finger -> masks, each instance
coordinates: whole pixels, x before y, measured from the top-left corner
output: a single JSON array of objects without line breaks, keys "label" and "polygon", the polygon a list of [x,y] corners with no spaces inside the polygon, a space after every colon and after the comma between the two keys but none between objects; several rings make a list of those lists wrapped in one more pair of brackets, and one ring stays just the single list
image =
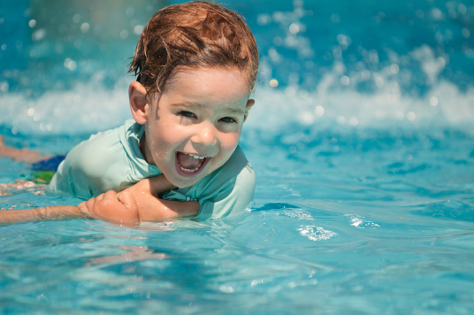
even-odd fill
[{"label": "finger", "polygon": [[93,198],[89,199],[89,200],[85,202],[85,206],[87,207],[87,211],[90,213],[94,213],[93,208],[95,204],[96,200],[96,198]]},{"label": "finger", "polygon": [[139,193],[143,191],[150,191],[150,179],[146,178],[144,179],[143,179],[126,189],[127,191],[131,191],[137,193]]},{"label": "finger", "polygon": [[132,226],[140,224],[141,221],[139,216],[137,204],[133,196],[133,194],[127,191],[123,191],[119,193],[118,192],[117,197],[121,205],[122,205],[123,209],[126,209],[125,212],[122,212],[122,218],[121,223]]},{"label": "finger", "polygon": [[118,200],[127,208],[131,210],[132,211],[137,211],[137,204],[135,199],[132,194],[128,191],[123,191],[118,194],[117,195]]},{"label": "finger", "polygon": [[97,202],[102,201],[104,198],[104,194],[101,194],[95,198]]},{"label": "finger", "polygon": [[118,200],[116,191],[110,190],[108,191],[104,194],[104,199],[106,200],[110,200],[114,201]]}]

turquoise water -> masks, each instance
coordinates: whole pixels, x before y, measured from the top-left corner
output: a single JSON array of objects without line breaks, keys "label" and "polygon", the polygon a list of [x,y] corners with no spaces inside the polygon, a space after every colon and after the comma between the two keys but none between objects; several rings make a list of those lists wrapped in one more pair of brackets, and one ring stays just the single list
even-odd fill
[{"label": "turquoise water", "polygon": [[[269,314],[406,314],[471,314],[474,310],[474,44],[474,7],[468,1],[367,1],[362,2],[272,1],[230,1],[226,4],[242,13],[255,33],[263,61],[255,97],[257,102],[243,130],[242,145],[257,174],[256,202],[244,218],[198,222],[190,220],[145,224],[137,228],[126,228],[99,221],[80,220],[30,223],[0,228],[0,310],[4,313],[96,313]],[[126,89],[131,78],[124,71],[137,39],[136,33],[156,8],[149,4],[125,5],[106,9],[126,21],[107,36],[98,16],[80,4],[59,10],[37,2],[19,2],[15,7],[0,0],[0,135],[11,145],[57,154],[64,153],[91,133],[119,125],[129,116]],[[77,204],[80,200],[44,195],[42,186],[2,191],[1,210],[56,204]],[[30,176],[30,166],[0,158],[0,183],[7,183]]]}]

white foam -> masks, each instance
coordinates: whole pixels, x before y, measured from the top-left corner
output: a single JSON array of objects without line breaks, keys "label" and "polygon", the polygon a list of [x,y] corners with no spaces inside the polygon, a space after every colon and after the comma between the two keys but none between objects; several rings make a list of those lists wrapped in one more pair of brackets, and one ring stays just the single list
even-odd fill
[{"label": "white foam", "polygon": [[[448,62],[442,57],[436,57],[431,47],[424,45],[403,56],[397,56],[392,51],[394,63],[375,71],[364,69],[348,73],[342,61],[336,60],[330,70],[325,73],[312,90],[306,90],[296,85],[283,88],[273,88],[263,82],[255,92],[256,104],[250,112],[247,125],[256,128],[280,130],[289,124],[298,124],[315,128],[338,124],[350,128],[384,128],[396,126],[433,128],[451,126],[470,128],[474,119],[474,86],[467,88],[465,92],[461,91],[456,84],[439,78],[439,74]],[[410,85],[417,69],[400,68],[396,61],[407,58],[418,61],[425,76],[428,90],[420,96],[403,90],[401,86]],[[356,85],[372,79],[376,87],[374,92],[358,92]],[[265,75],[271,74],[269,65],[263,65]]]},{"label": "white foam", "polygon": [[[409,58],[419,60],[429,82],[429,90],[421,96],[414,96],[403,91],[400,87],[404,77],[411,77],[410,73],[401,75],[408,70],[401,68],[395,63],[382,68],[378,71],[369,71],[365,69],[351,73],[344,72],[346,66],[337,60],[312,89],[305,89],[297,85],[272,88],[269,83],[263,82],[257,86],[255,96],[256,104],[251,110],[244,129],[262,129],[268,131],[281,131],[289,125],[296,124],[313,128],[327,128],[327,126],[340,126],[348,129],[381,128],[390,128],[394,126],[435,128],[449,126],[464,127],[472,131],[471,125],[474,120],[474,87],[469,87],[465,92],[461,91],[456,84],[437,78],[446,61],[434,57],[433,51],[427,46],[423,46],[408,53]],[[127,88],[131,80],[130,76],[123,76],[112,89],[104,87],[100,82],[100,73],[90,81],[78,84],[73,89],[64,91],[50,90],[35,99],[18,93],[8,92],[0,93],[1,125],[12,128],[13,133],[75,134],[90,133],[108,129],[122,124],[124,120],[131,118],[128,102]],[[375,91],[368,93],[359,92],[356,88],[357,84],[369,79],[373,80],[377,86]],[[262,71],[272,74],[268,64],[263,64]],[[347,79],[341,85],[341,79],[344,75]],[[397,56],[394,61],[403,57]]]},{"label": "white foam", "polygon": [[[386,88],[371,94],[361,93],[351,89],[343,89],[331,91],[327,88],[317,87],[316,91],[309,92],[302,90],[298,87],[291,87],[284,90],[278,90],[264,87],[256,92],[256,104],[252,109],[246,124],[255,128],[270,129],[279,129],[292,123],[304,125],[333,124],[345,125],[349,127],[367,128],[368,127],[383,128],[394,125],[420,127],[428,126],[433,127],[469,125],[474,119],[474,89],[462,93],[455,84],[442,80],[435,85],[422,97],[415,97],[402,94],[395,84],[386,84]],[[436,106],[433,106],[434,98],[436,99]],[[327,80],[323,79],[322,84],[326,84]]]},{"label": "white foam", "polygon": [[37,99],[14,93],[7,93],[0,96],[0,105],[2,113],[0,117],[0,124],[12,128],[13,133],[20,132],[26,134],[38,133],[59,134],[74,134],[89,133],[107,129],[120,125],[127,119],[131,117],[128,101],[127,84],[123,81],[129,78],[123,78],[116,84],[116,88],[111,90],[97,84],[93,81],[76,85],[74,89],[63,91],[47,91]]}]

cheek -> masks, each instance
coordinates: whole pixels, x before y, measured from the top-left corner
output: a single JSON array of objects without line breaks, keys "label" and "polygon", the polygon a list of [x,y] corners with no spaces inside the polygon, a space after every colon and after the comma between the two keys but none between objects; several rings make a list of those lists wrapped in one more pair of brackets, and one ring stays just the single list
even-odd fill
[{"label": "cheek", "polygon": [[227,134],[222,137],[221,140],[221,148],[226,151],[232,151],[232,153],[237,146],[240,138],[240,133],[230,133],[232,134]]},{"label": "cheek", "polygon": [[188,138],[186,131],[178,126],[170,124],[160,126],[156,131],[155,135],[157,140],[156,143],[163,146],[167,147],[179,145],[183,142]]},{"label": "cheek", "polygon": [[176,126],[174,124],[170,123],[168,117],[163,118],[158,120],[155,120],[150,126],[150,133],[153,138],[153,143],[161,145],[174,142],[177,134],[176,130]]},{"label": "cheek", "polygon": [[153,157],[155,163],[158,165],[167,157],[168,153],[171,149],[169,144],[172,143],[172,139],[169,139],[158,124],[154,126],[149,128],[147,135],[147,140],[150,153]]}]

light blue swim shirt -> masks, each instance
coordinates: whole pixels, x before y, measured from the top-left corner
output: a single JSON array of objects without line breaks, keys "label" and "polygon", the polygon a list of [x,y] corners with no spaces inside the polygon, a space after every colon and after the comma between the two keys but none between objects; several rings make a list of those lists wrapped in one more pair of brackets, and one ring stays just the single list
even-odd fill
[{"label": "light blue swim shirt", "polygon": [[[48,191],[58,194],[69,194],[75,197],[86,200],[109,190],[120,191],[143,179],[163,174],[156,166],[147,163],[142,154],[139,147],[140,140],[144,133],[144,126],[137,123],[132,119],[127,121],[120,127],[93,135],[89,139],[79,144],[70,151],[66,158],[59,166],[57,171],[48,187]],[[253,169],[239,146],[238,146],[229,160],[221,167],[202,179],[195,185],[185,188],[179,188],[165,193],[159,196],[164,199],[178,201],[184,201],[199,200],[200,210],[196,219],[218,218],[242,214],[252,201],[255,187],[255,175]]]}]

